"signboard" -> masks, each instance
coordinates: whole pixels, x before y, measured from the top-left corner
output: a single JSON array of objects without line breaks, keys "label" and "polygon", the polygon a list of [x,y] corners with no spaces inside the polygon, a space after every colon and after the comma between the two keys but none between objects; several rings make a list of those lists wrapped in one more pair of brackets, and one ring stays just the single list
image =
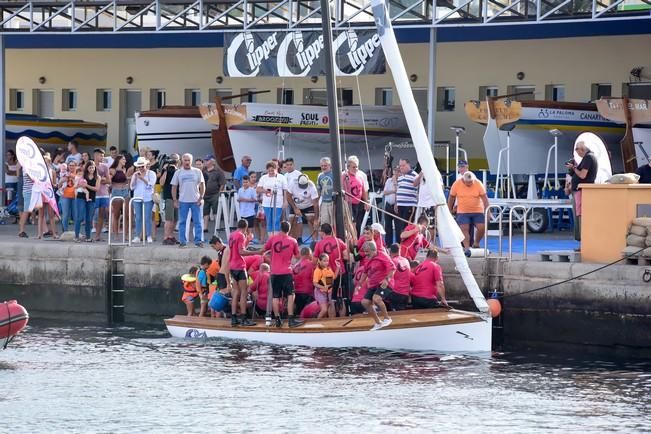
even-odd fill
[{"label": "signboard", "polygon": [[[290,32],[253,32],[229,33],[225,35],[224,63],[224,75],[232,77],[254,77],[265,76],[298,77],[326,75],[325,65],[323,36],[320,32],[298,30]],[[335,73],[339,76],[351,76],[363,74],[383,74],[386,70],[385,59],[377,33],[371,30],[356,30],[350,29],[336,34],[333,42]]]}]

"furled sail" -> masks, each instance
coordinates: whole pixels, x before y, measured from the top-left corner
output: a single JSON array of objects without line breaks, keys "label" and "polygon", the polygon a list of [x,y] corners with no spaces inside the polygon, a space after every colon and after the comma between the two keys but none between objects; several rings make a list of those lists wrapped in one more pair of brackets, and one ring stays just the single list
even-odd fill
[{"label": "furled sail", "polygon": [[394,81],[417,155],[427,181],[426,188],[431,188],[432,196],[438,205],[436,209],[438,232],[442,247],[448,249],[454,258],[455,264],[477,308],[482,312],[488,312],[488,305],[469,267],[461,245],[464,236],[447,207],[441,181],[441,176],[436,166],[427,136],[414,98],[409,83],[408,77],[400,54],[387,9],[384,0],[375,0],[371,3],[373,13],[381,43],[388,63],[393,75]]}]

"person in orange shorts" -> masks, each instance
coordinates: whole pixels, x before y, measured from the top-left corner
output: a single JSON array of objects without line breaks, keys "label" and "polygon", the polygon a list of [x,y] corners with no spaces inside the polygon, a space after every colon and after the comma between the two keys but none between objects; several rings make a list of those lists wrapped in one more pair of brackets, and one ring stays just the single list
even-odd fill
[{"label": "person in orange shorts", "polygon": [[192,266],[187,274],[184,274],[181,278],[183,286],[183,294],[181,300],[186,306],[187,310],[187,316],[193,316],[195,307],[193,302],[199,298],[199,293],[197,289],[196,280],[196,275],[199,269],[195,266]]}]

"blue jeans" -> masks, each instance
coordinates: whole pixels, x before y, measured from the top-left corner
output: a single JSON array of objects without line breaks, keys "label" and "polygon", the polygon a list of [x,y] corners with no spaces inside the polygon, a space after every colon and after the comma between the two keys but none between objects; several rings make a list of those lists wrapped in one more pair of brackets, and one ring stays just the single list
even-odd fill
[{"label": "blue jeans", "polygon": [[74,212],[75,234],[75,238],[79,238],[82,219],[85,223],[85,230],[86,240],[91,238],[92,221],[94,210],[94,201],[87,201],[83,199],[76,198],[74,202]]},{"label": "blue jeans", "polygon": [[[133,201],[133,207],[135,214],[136,236],[141,238],[142,234],[143,202],[139,201]],[[152,221],[151,217],[153,205],[153,201],[144,202],[144,212],[146,233],[145,237],[150,237],[152,233]]]},{"label": "blue jeans", "polygon": [[201,243],[202,235],[202,218],[199,205],[195,202],[179,202],[179,241],[183,244],[187,244],[186,233],[186,227],[188,212],[191,212],[191,217],[193,222],[194,232],[194,243],[197,244]]},{"label": "blue jeans", "polygon": [[75,199],[62,197],[60,198],[61,214],[61,221],[63,228],[64,232],[68,231],[68,229],[70,218],[74,216],[74,205]]},{"label": "blue jeans", "polygon": [[264,207],[265,218],[266,222],[266,227],[268,232],[276,232],[280,231],[280,223],[283,209],[278,207],[274,208],[270,207]]}]

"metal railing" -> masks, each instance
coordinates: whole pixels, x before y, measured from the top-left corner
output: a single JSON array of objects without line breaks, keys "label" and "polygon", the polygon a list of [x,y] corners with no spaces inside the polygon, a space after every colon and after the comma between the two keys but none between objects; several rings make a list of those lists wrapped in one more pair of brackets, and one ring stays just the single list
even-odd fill
[{"label": "metal railing", "polygon": [[[144,236],[146,233],[146,216],[145,203],[142,197],[134,197],[129,201],[128,208],[128,213],[129,217],[133,216],[133,205],[136,201],[142,203],[142,216],[141,233],[138,235],[141,235],[139,244],[146,245],[146,236]],[[132,247],[132,228],[133,226],[130,221],[128,232],[128,245]]]},{"label": "metal railing", "polygon": [[485,211],[485,217],[486,231],[484,247],[484,258],[488,257],[488,240],[489,236],[488,225],[491,221],[490,216],[492,215],[490,211],[494,209],[498,211],[497,217],[498,229],[498,256],[501,257],[502,255],[503,224],[502,218],[503,212],[503,208],[498,205],[489,205]]},{"label": "metal railing", "polygon": [[[126,240],[126,228],[123,228],[122,235],[122,242],[120,243],[113,242],[112,238],[113,230],[112,224],[113,222],[113,203],[116,202],[122,201],[122,217],[123,221],[126,221],[124,217],[125,217],[127,210],[127,206],[125,197],[116,196],[111,198],[109,203],[108,226],[108,245],[128,245],[128,242]],[[120,225],[118,220],[118,232]]]},{"label": "metal railing", "polygon": [[508,257],[510,262],[512,259],[512,243],[513,221],[513,214],[515,210],[521,209],[523,212],[522,219],[521,221],[523,225],[523,259],[526,260],[527,258],[527,215],[530,209],[522,205],[516,205],[509,208],[508,223],[509,232],[508,245],[508,251],[509,249]]}]

